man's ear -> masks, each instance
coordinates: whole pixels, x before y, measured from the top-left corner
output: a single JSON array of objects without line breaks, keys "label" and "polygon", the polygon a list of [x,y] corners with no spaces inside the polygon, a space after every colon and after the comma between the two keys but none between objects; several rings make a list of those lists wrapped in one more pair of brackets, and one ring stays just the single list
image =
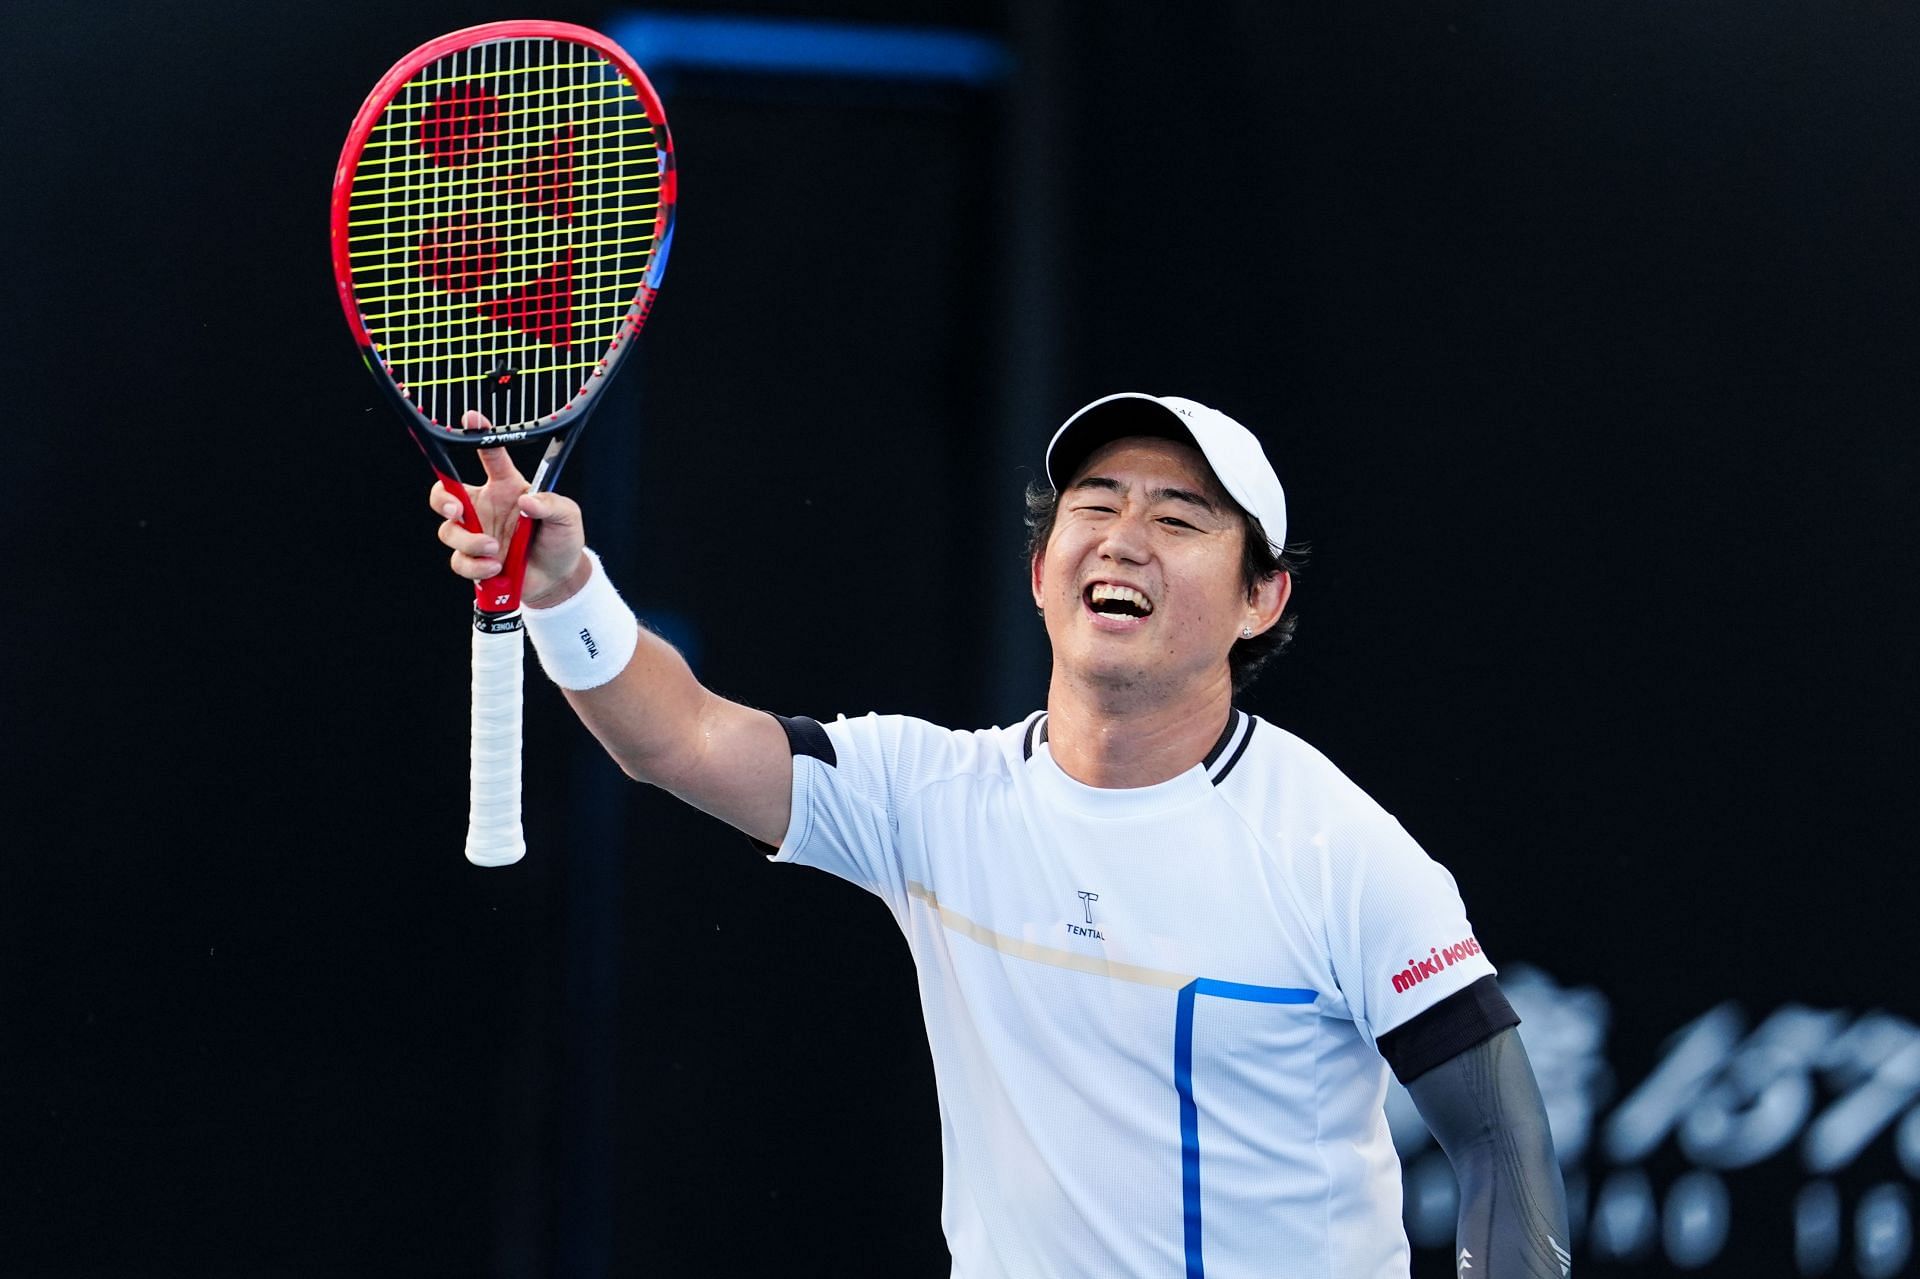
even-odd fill
[{"label": "man's ear", "polygon": [[1260,580],[1249,592],[1249,603],[1256,613],[1253,629],[1256,634],[1263,634],[1279,621],[1291,594],[1291,574],[1283,570]]},{"label": "man's ear", "polygon": [[1043,567],[1045,548],[1043,547],[1032,556],[1030,564],[1030,588],[1035,605],[1044,612],[1044,580]]}]

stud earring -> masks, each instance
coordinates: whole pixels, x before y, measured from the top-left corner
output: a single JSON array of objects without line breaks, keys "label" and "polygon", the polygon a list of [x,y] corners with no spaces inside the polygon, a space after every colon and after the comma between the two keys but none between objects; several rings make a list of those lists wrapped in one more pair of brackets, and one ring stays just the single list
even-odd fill
[{"label": "stud earring", "polygon": [[1249,639],[1253,638],[1253,631],[1250,625],[1244,625],[1239,635],[1243,639]]}]

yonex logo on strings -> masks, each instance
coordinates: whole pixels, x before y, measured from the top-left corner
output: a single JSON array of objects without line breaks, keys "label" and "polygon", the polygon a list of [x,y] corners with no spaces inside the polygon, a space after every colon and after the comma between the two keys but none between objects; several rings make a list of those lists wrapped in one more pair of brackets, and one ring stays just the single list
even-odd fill
[{"label": "yonex logo on strings", "polygon": [[[519,205],[562,226],[575,223],[576,125],[565,121],[510,170],[488,175],[485,168],[513,131],[504,127],[500,99],[481,85],[464,83],[453,86],[428,106],[418,126],[418,144],[438,167],[467,173],[480,190],[489,185],[508,201],[495,206],[497,216],[504,218],[504,232],[489,219],[462,212],[429,225],[419,243],[420,271],[447,292],[458,295],[474,294],[491,284],[506,264],[506,246],[531,234],[508,210]],[[562,246],[559,257],[546,265],[532,281],[492,299],[475,303],[477,314],[557,348],[570,348],[573,342],[574,256],[571,246]],[[498,389],[512,385],[513,372],[497,368],[490,376]]]},{"label": "yonex logo on strings", "polygon": [[1443,949],[1430,947],[1430,958],[1410,959],[1408,968],[1391,978],[1395,993],[1401,993],[1463,960],[1481,953],[1481,948],[1472,936]]}]

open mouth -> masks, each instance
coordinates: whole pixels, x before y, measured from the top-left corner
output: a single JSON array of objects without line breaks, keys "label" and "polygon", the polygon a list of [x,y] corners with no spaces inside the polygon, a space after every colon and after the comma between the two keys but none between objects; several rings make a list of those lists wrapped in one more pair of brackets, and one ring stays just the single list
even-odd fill
[{"label": "open mouth", "polygon": [[1083,594],[1084,601],[1092,611],[1107,616],[1127,618],[1143,618],[1152,615],[1153,605],[1143,593],[1130,587],[1102,582],[1089,584]]}]

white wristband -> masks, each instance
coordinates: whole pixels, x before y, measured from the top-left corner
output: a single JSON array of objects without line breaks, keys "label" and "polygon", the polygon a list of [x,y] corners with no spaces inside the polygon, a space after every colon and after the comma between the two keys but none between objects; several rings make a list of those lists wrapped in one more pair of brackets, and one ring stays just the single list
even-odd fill
[{"label": "white wristband", "polygon": [[525,629],[547,676],[562,689],[587,690],[611,681],[630,661],[638,643],[639,623],[608,578],[598,556],[590,549],[583,551],[593,567],[589,581],[572,596],[551,608],[523,607]]}]

